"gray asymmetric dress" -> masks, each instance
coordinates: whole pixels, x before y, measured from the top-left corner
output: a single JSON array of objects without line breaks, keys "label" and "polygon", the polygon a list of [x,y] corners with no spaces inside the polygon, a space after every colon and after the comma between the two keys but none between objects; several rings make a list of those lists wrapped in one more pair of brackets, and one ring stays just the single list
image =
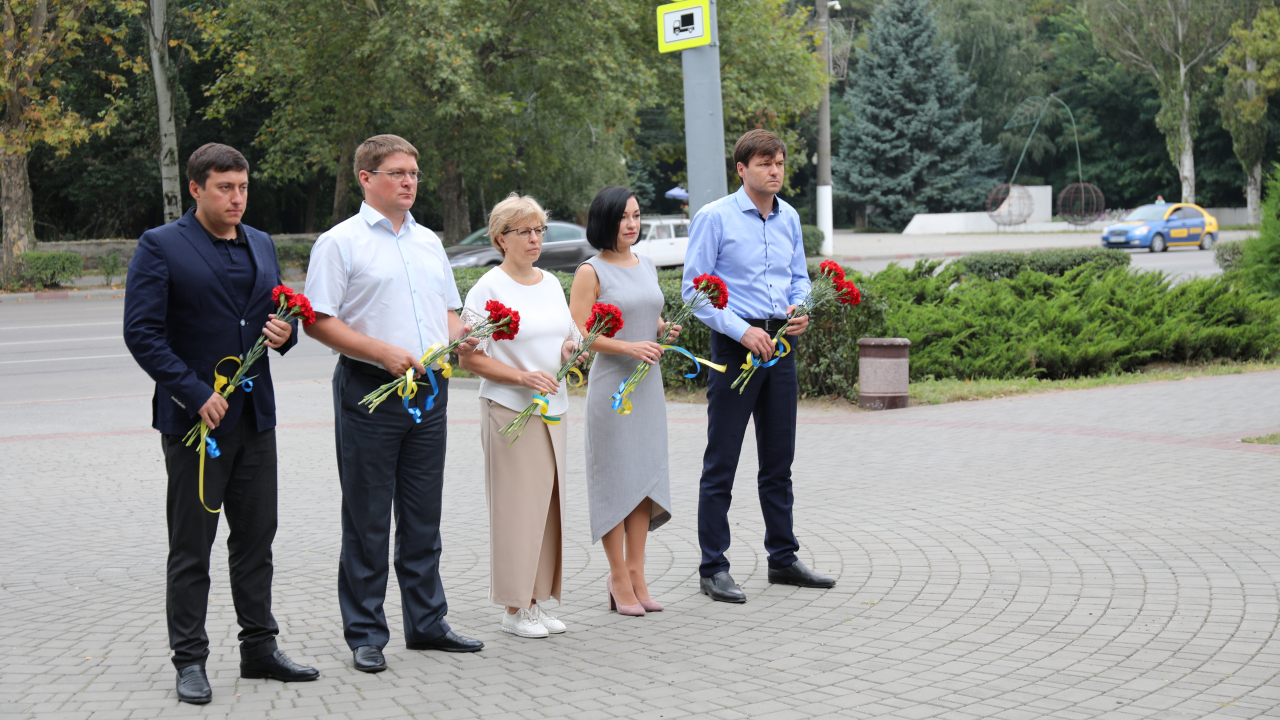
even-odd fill
[{"label": "gray asymmetric dress", "polygon": [[[652,501],[650,531],[660,527],[671,518],[667,423],[664,392],[659,365],[655,365],[630,396],[634,407],[630,414],[620,415],[611,408],[611,397],[641,362],[629,356],[596,353],[590,369],[586,406],[586,477],[593,544],[617,525],[648,496]],[[616,305],[622,313],[623,327],[614,338],[628,342],[655,341],[664,300],[651,259],[639,255],[636,267],[618,267],[595,257],[585,261],[594,267],[601,289],[598,302]]]}]

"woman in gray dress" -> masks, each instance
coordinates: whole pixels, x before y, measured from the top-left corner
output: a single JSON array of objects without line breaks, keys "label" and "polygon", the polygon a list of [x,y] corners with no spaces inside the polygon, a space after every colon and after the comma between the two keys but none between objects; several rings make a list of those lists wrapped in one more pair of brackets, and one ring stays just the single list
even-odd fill
[{"label": "woman in gray dress", "polygon": [[[644,575],[644,556],[647,533],[666,523],[671,516],[667,428],[664,391],[658,363],[663,351],[656,340],[667,327],[661,317],[664,300],[651,259],[632,253],[632,245],[639,239],[640,211],[634,192],[616,185],[600,191],[588,210],[587,241],[601,253],[579,266],[571,289],[570,312],[584,334],[593,303],[610,303],[620,308],[625,325],[614,338],[599,337],[591,348],[597,352],[589,374],[586,424],[586,476],[593,542],[602,541],[611,571],[606,584],[610,607],[623,614],[639,616],[664,609],[649,594]],[[611,397],[642,361],[655,366],[631,393],[632,411],[621,416],[612,408]]]}]

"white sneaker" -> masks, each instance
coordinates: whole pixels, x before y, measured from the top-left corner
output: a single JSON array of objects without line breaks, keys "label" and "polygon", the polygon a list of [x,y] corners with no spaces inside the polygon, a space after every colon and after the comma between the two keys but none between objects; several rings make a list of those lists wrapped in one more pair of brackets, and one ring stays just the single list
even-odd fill
[{"label": "white sneaker", "polygon": [[545,627],[546,631],[550,633],[563,633],[567,630],[564,623],[558,619],[550,615],[542,608],[540,604],[534,603],[531,609],[531,613],[534,619]]},{"label": "white sneaker", "polygon": [[503,631],[525,638],[548,638],[548,630],[538,620],[529,609],[521,609],[513,614],[504,612],[501,626]]}]

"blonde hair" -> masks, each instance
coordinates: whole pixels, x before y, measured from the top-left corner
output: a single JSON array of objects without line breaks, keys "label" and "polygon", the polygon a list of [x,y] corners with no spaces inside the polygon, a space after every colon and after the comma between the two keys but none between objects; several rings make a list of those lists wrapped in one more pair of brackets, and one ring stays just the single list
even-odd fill
[{"label": "blonde hair", "polygon": [[354,154],[354,171],[358,179],[360,171],[374,171],[378,169],[384,159],[394,153],[406,153],[418,160],[419,154],[413,145],[399,136],[388,134],[372,136],[359,145]]},{"label": "blonde hair", "polygon": [[522,196],[513,191],[504,199],[494,206],[489,216],[488,231],[492,246],[505,256],[505,249],[498,243],[497,239],[501,234],[514,228],[518,222],[530,218],[536,220],[539,225],[545,225],[547,221],[547,215],[545,211],[536,200],[529,196]]}]

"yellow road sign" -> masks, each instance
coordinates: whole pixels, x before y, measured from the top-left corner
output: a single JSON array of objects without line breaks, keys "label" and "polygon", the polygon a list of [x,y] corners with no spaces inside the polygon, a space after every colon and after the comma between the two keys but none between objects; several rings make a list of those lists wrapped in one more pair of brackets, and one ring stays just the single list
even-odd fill
[{"label": "yellow road sign", "polygon": [[710,0],[683,0],[679,2],[658,6],[656,11],[659,53],[665,53],[711,44],[710,19]]}]

